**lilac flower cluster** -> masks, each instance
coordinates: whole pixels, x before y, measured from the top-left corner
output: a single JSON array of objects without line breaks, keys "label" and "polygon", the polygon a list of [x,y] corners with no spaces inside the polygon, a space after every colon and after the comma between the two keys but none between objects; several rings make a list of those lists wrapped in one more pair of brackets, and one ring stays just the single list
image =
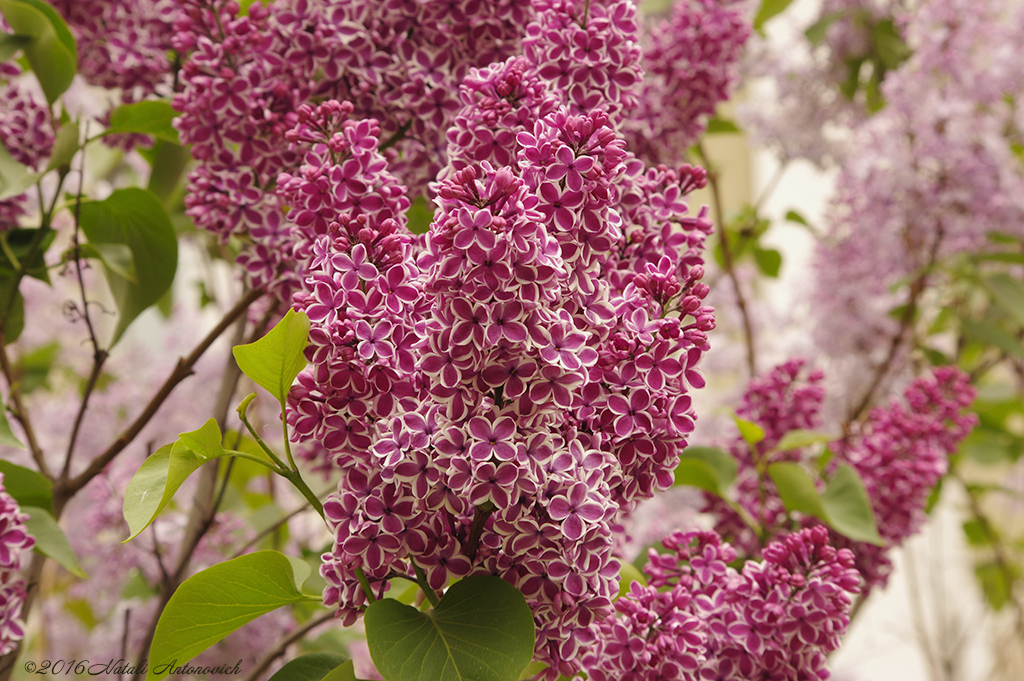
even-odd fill
[{"label": "lilac flower cluster", "polygon": [[[1,63],[0,68],[0,140],[13,159],[34,170],[41,170],[41,161],[48,157],[55,138],[54,132],[46,105],[36,95],[17,80],[22,70],[12,63]],[[24,194],[0,200],[0,232],[17,227],[17,219],[26,212],[28,197]]]},{"label": "lilac flower cluster", "polygon": [[949,458],[978,421],[976,415],[964,413],[977,395],[965,374],[955,368],[943,367],[935,370],[932,377],[915,380],[905,391],[906,406],[893,399],[888,405],[874,408],[855,438],[833,444],[837,458],[852,465],[862,477],[871,500],[879,531],[886,544],[884,549],[870,545],[846,543],[855,549],[858,569],[867,581],[868,588],[885,585],[892,567],[886,552],[918,532],[925,519],[924,508],[933,487],[946,472]]},{"label": "lilac flower cluster", "polygon": [[78,48],[78,71],[88,83],[114,90],[120,90],[124,101],[137,101],[161,89],[166,93],[171,87],[172,65],[168,57],[173,33],[173,23],[179,3],[174,0],[138,0],[128,3],[115,0],[54,0],[52,4],[65,20],[75,37]]},{"label": "lilac flower cluster", "polygon": [[716,104],[727,99],[739,78],[739,59],[751,31],[749,9],[743,0],[687,0],[673,4],[670,17],[654,21],[647,33],[643,53],[644,75],[638,98],[639,107],[631,112],[624,129],[630,148],[648,163],[680,163],[685,151],[706,128],[706,118],[714,113]]},{"label": "lilac flower cluster", "polygon": [[642,681],[659,679],[744,681],[755,678],[787,680],[829,679],[825,656],[836,648],[849,623],[851,596],[860,590],[852,551],[830,547],[828,530],[814,526],[765,546],[762,562],[747,562],[740,573],[728,565],[736,559],[736,551],[713,532],[676,532],[661,542],[668,553],[660,554],[652,548],[644,570],[649,579],[648,587],[634,581],[629,592],[615,603],[615,614],[594,625],[588,633],[592,639],[582,660],[589,679]]},{"label": "lilac flower cluster", "polygon": [[[935,368],[932,376],[916,379],[904,390],[905,405],[894,397],[888,405],[876,407],[863,424],[852,424],[847,437],[829,444],[833,457],[826,472],[832,472],[841,463],[851,464],[864,482],[885,547],[852,541],[833,532],[831,542],[834,546],[852,548],[866,590],[886,584],[891,567],[888,552],[918,531],[924,520],[924,506],[933,487],[945,472],[949,457],[974,425],[977,417],[964,413],[976,394],[964,373],[952,367]],[[824,396],[819,370],[802,377],[803,360],[792,360],[770,371],[766,378],[752,380],[739,414],[765,428],[766,438],[752,448],[741,438],[736,438],[730,450],[740,464],[735,491],[737,502],[761,525],[764,536],[771,537],[787,531],[788,517],[773,482],[759,473],[765,464],[778,461],[806,462],[804,450],[776,452],[765,458],[787,431],[819,427],[819,413]],[[747,556],[759,556],[761,541],[723,501],[708,495],[705,510],[716,516],[716,531],[733,542]]]},{"label": "lilac flower cluster", "polygon": [[523,43],[524,53],[553,91],[557,92],[572,114],[600,110],[616,121],[635,108],[638,100],[635,90],[642,76],[641,51],[637,41],[638,21],[636,4],[629,0],[532,0],[537,19],[527,27]]},{"label": "lilac flower cluster", "polygon": [[32,547],[35,543],[34,538],[28,534],[24,524],[29,517],[21,512],[17,502],[7,493],[3,483],[3,474],[0,472],[0,655],[4,655],[12,651],[24,635],[24,625],[20,618],[22,606],[26,596],[24,581],[17,576],[21,566],[22,552]]},{"label": "lilac flower cluster", "polygon": [[[578,642],[571,632],[582,630],[610,606],[619,565],[611,556],[610,523],[617,511],[671,484],[671,474],[694,419],[685,386],[700,379],[696,369],[714,316],[699,302],[707,292],[697,264],[680,281],[677,263],[666,257],[616,294],[601,276],[602,265],[623,240],[618,213],[612,209],[614,180],[625,171],[623,143],[600,112],[575,117],[560,108],[515,136],[516,164],[496,169],[487,161],[455,170],[439,186],[435,221],[415,265],[402,214],[362,213],[352,206],[333,205],[339,216],[316,242],[306,293],[295,298],[313,322],[310,368],[290,394],[290,420],[299,438],[320,443],[343,472],[338,492],[324,506],[337,540],[321,571],[329,585],[324,598],[350,622],[365,599],[357,569],[376,585],[420,567],[435,590],[473,570],[501,575],[524,592],[539,623],[538,657],[570,674],[577,668]],[[343,178],[336,165],[315,176],[327,178],[324,193],[336,197]],[[292,188],[295,177],[282,177],[279,187]]]}]

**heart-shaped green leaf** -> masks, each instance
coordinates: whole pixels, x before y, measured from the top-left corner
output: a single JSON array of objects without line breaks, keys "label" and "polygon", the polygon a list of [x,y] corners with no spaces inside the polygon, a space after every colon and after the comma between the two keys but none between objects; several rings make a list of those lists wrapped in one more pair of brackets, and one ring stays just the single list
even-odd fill
[{"label": "heart-shaped green leaf", "polygon": [[284,665],[271,677],[270,681],[320,681],[331,672],[348,661],[346,657],[337,653],[325,652],[314,652],[305,654],[291,660]]},{"label": "heart-shaped green leaf", "polygon": [[307,599],[296,582],[293,562],[286,555],[273,551],[260,551],[220,563],[198,573],[181,584],[171,597],[158,622],[150,652],[150,662],[147,681],[164,678],[174,670],[173,663],[183,664],[252,620],[279,607],[296,603]]},{"label": "heart-shaped green leaf", "polygon": [[392,599],[380,599],[368,607],[364,620],[371,657],[386,681],[516,681],[532,659],[535,641],[535,630],[531,612],[522,594],[502,579],[492,576],[470,576],[459,581],[448,590],[435,608],[426,614]]},{"label": "heart-shaped green leaf", "polygon": [[858,473],[849,464],[840,464],[827,484],[825,492],[820,497],[827,516],[827,523],[838,532],[851,539],[883,546],[886,545],[879,535],[870,499]]},{"label": "heart-shaped green leaf", "polygon": [[53,7],[41,0],[0,0],[0,10],[15,35],[29,39],[22,47],[24,54],[37,78],[49,103],[53,104],[72,82],[77,69],[77,51],[74,39],[66,24]]},{"label": "heart-shaped green leaf", "polygon": [[310,326],[308,317],[303,313],[297,313],[290,308],[280,322],[260,340],[250,344],[235,346],[232,351],[236,361],[243,373],[278,399],[282,406],[292,382],[307,363],[304,354]]}]

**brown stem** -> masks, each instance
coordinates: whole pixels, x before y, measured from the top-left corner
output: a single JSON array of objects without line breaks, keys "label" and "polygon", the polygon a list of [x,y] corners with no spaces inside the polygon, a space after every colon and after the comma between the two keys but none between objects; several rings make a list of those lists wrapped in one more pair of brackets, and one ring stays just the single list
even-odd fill
[{"label": "brown stem", "polygon": [[209,347],[219,338],[221,334],[245,312],[251,304],[260,298],[265,292],[261,289],[251,289],[243,297],[206,336],[186,358],[180,358],[176,366],[158,391],[131,425],[102,453],[93,460],[85,471],[61,484],[55,485],[54,494],[55,510],[59,513],[65,503],[99,473],[122,451],[127,447],[155,415],[163,403],[178,384],[192,374],[192,368]]},{"label": "brown stem", "polygon": [[487,501],[486,503],[476,507],[475,512],[466,546],[466,554],[472,564],[475,559],[476,555],[483,532],[486,524],[486,520],[494,510],[494,505]]},{"label": "brown stem", "polygon": [[0,367],[8,385],[9,391],[9,408],[13,416],[22,426],[30,453],[40,473],[52,480],[53,476],[45,460],[44,454],[39,444],[29,415],[22,400],[20,391],[19,382],[16,378],[8,356],[4,333],[0,328]]},{"label": "brown stem", "polygon": [[[748,369],[752,378],[757,372],[756,355],[752,325],[745,297],[736,272],[735,264],[725,224],[721,194],[718,182],[718,172],[712,168],[707,168],[708,185],[712,195],[716,222],[719,226],[718,234],[721,246],[726,272],[734,288],[736,301],[741,317],[745,341]],[[702,146],[698,141],[697,150],[705,165],[710,166],[707,155]]]}]

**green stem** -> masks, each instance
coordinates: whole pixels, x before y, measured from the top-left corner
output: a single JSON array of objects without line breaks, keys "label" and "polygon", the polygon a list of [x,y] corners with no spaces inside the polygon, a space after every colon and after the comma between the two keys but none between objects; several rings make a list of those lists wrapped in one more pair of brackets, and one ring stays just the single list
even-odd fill
[{"label": "green stem", "polygon": [[420,588],[433,607],[437,606],[439,602],[437,594],[430,586],[423,570],[414,562],[410,560]]},{"label": "green stem", "polygon": [[356,574],[357,578],[370,604],[375,603],[377,599],[374,596],[368,580],[362,568],[356,568]]},{"label": "green stem", "polygon": [[306,484],[299,473],[296,471],[290,471],[286,474],[282,471],[277,472],[290,481],[310,503],[318,513],[322,519],[325,519],[323,504]]},{"label": "green stem", "polygon": [[257,443],[263,450],[280,469],[284,471],[292,471],[273,451],[263,440],[251,424],[244,414],[240,414],[240,419],[248,431],[253,437]]},{"label": "green stem", "polygon": [[229,454],[233,457],[240,458],[252,461],[265,467],[276,473],[281,473],[280,469],[263,459],[246,453],[234,450],[229,450]]}]

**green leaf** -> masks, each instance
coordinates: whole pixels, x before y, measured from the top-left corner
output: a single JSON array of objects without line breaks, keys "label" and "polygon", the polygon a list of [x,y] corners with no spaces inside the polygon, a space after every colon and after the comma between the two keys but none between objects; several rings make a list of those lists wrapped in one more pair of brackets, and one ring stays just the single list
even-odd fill
[{"label": "green leaf", "polygon": [[346,657],[337,653],[325,652],[314,652],[305,654],[291,660],[284,665],[271,677],[269,681],[322,681],[326,675],[348,661]]},{"label": "green leaf", "polygon": [[20,507],[39,507],[53,514],[52,491],[52,484],[46,477],[35,471],[12,463],[6,460],[0,459],[0,471],[3,475],[3,484],[8,494],[17,502]]},{"label": "green leaf", "polygon": [[120,314],[111,342],[111,346],[119,340],[132,321],[147,308],[157,302],[172,283],[176,270],[178,253],[176,236],[165,208],[152,192],[138,188],[118,189],[103,201],[83,202],[80,208],[80,224],[91,245],[108,244],[124,245],[130,248],[138,281],[134,282],[122,276],[108,266],[103,267],[106,279],[117,304]]},{"label": "green leaf", "polygon": [[6,406],[0,400],[0,445],[20,449],[25,449],[25,445],[16,437],[12,430],[6,414]]},{"label": "green leaf", "polygon": [[360,681],[355,677],[354,664],[352,661],[347,661],[334,669],[324,676],[322,681]]},{"label": "green leaf", "polygon": [[990,606],[994,611],[999,611],[1010,601],[1012,594],[1013,579],[1016,575],[1008,574],[1006,569],[996,562],[990,562],[975,566],[975,575]]},{"label": "green leaf", "polygon": [[976,519],[971,519],[963,523],[962,527],[969,546],[977,547],[990,545],[991,541],[982,522]]},{"label": "green leaf", "polygon": [[62,125],[57,133],[49,160],[44,172],[68,166],[80,147],[79,142],[79,124],[77,120]]},{"label": "green leaf", "polygon": [[735,122],[715,116],[708,120],[707,125],[707,132],[710,134],[721,134],[740,133],[741,131]]},{"label": "green leaf", "polygon": [[815,23],[805,30],[804,34],[807,39],[812,45],[816,45],[822,42],[825,38],[828,28],[837,20],[849,12],[846,10],[842,10],[829,13],[823,16]]},{"label": "green leaf", "polygon": [[959,451],[965,456],[983,465],[996,465],[1013,461],[1015,457],[1015,450],[1019,451],[1020,440],[1004,430],[983,426],[978,426],[962,441]]},{"label": "green leaf", "polygon": [[36,390],[49,388],[49,378],[54,362],[60,351],[61,347],[58,342],[51,342],[33,349],[21,357],[16,364],[17,372],[21,379],[21,390],[23,394],[30,394]]},{"label": "green leaf", "polygon": [[0,201],[22,194],[38,181],[42,174],[33,172],[26,166],[17,161],[12,157],[4,144],[0,140]]},{"label": "green leaf", "polygon": [[182,483],[196,470],[205,463],[231,453],[221,446],[221,434],[215,419],[211,418],[199,429],[181,434],[175,443],[163,446],[144,461],[126,488],[123,513],[131,534],[125,541],[133,539],[148,526],[170,501]]},{"label": "green leaf", "polygon": [[801,429],[798,429],[787,432],[773,448],[774,451],[782,452],[800,449],[818,444],[831,442],[837,439],[835,435],[818,431]]},{"label": "green leaf", "polygon": [[754,19],[753,28],[761,33],[764,25],[767,21],[785,10],[791,4],[792,0],[763,0]]},{"label": "green leaf", "polygon": [[408,229],[415,234],[422,234],[428,232],[431,223],[433,219],[434,209],[424,196],[420,195],[413,200],[410,207],[407,212]]},{"label": "green leaf", "polygon": [[366,609],[364,621],[371,658],[386,681],[516,681],[533,656],[535,632],[532,614],[522,594],[499,577],[478,575],[464,578],[451,586],[434,610],[424,613],[392,599],[377,600]]},{"label": "green leaf", "polygon": [[796,511],[819,519],[827,522],[827,515],[822,498],[809,474],[800,464],[793,462],[776,462],[768,465],[768,473],[778,490],[781,499],[786,509],[791,512]]},{"label": "green leaf", "polygon": [[884,70],[893,70],[900,66],[912,53],[900,34],[892,18],[886,18],[875,23],[871,30],[874,46],[874,51],[878,58],[879,64]]},{"label": "green leaf", "polygon": [[1013,357],[1024,358],[1024,346],[1018,338],[1005,330],[992,321],[986,320],[973,321],[965,318],[962,322],[965,336],[971,339],[1000,350]]},{"label": "green leaf", "polygon": [[753,249],[754,258],[759,270],[768,277],[774,278],[778,277],[782,262],[782,255],[777,249],[768,249],[755,245]]},{"label": "green leaf", "polygon": [[718,448],[699,446],[689,446],[682,451],[680,462],[675,471],[675,484],[694,486],[722,497],[735,479],[739,465],[730,454]]},{"label": "green leaf", "polygon": [[181,180],[191,158],[188,150],[178,144],[174,144],[158,139],[154,149],[154,154],[148,187],[162,202],[167,203],[181,184]]},{"label": "green leaf", "polygon": [[821,501],[826,513],[825,521],[837,532],[853,540],[884,546],[885,542],[879,535],[871,503],[863,483],[858,473],[849,464],[840,464],[832,478],[827,484],[825,491],[821,496]]},{"label": "green leaf", "polygon": [[0,0],[0,9],[15,35],[30,38],[29,42],[22,47],[25,57],[40,83],[48,102],[52,105],[71,84],[77,69],[77,50],[74,39],[64,21],[52,7],[41,0]]},{"label": "green leaf", "polygon": [[1005,274],[997,274],[986,279],[984,283],[991,294],[995,303],[1009,315],[1017,325],[1024,326],[1024,284]]},{"label": "green leaf", "polygon": [[132,251],[126,244],[110,243],[99,243],[95,244],[87,243],[81,245],[81,251],[85,257],[99,260],[101,264],[123,279],[138,284],[138,278],[135,269]]},{"label": "green leaf", "polygon": [[172,124],[173,119],[181,115],[168,102],[161,100],[148,100],[129,104],[125,104],[118,107],[111,113],[109,126],[104,135],[120,133],[146,134],[176,145],[180,145],[178,133]]},{"label": "green leaf", "polygon": [[618,597],[621,597],[630,591],[632,582],[638,582],[646,586],[646,581],[642,572],[636,566],[631,563],[622,562],[620,570],[620,585]]},{"label": "green leaf", "polygon": [[0,62],[5,62],[18,51],[29,45],[32,39],[25,36],[16,36],[0,30]]},{"label": "green leaf", "polygon": [[21,510],[30,516],[25,523],[26,530],[36,539],[34,550],[52,559],[73,574],[79,577],[86,578],[87,576],[82,570],[66,536],[51,513],[43,508],[22,505]]},{"label": "green leaf", "polygon": [[307,363],[304,354],[310,328],[308,317],[303,313],[289,309],[280,322],[261,339],[253,343],[233,347],[233,354],[238,365],[245,375],[272,394],[283,405],[291,384]]},{"label": "green leaf", "polygon": [[734,415],[734,420],[742,437],[750,446],[754,446],[763,440],[765,436],[765,430],[753,422],[742,419]]},{"label": "green leaf", "polygon": [[810,226],[808,222],[801,214],[794,210],[788,210],[784,218],[788,221],[794,222],[804,226],[809,227]]},{"label": "green leaf", "polygon": [[292,563],[285,555],[274,551],[260,551],[220,563],[198,573],[181,584],[171,597],[158,622],[150,651],[150,663],[147,681],[164,678],[178,665],[183,664],[247,623],[272,610],[308,599],[294,582]]}]

